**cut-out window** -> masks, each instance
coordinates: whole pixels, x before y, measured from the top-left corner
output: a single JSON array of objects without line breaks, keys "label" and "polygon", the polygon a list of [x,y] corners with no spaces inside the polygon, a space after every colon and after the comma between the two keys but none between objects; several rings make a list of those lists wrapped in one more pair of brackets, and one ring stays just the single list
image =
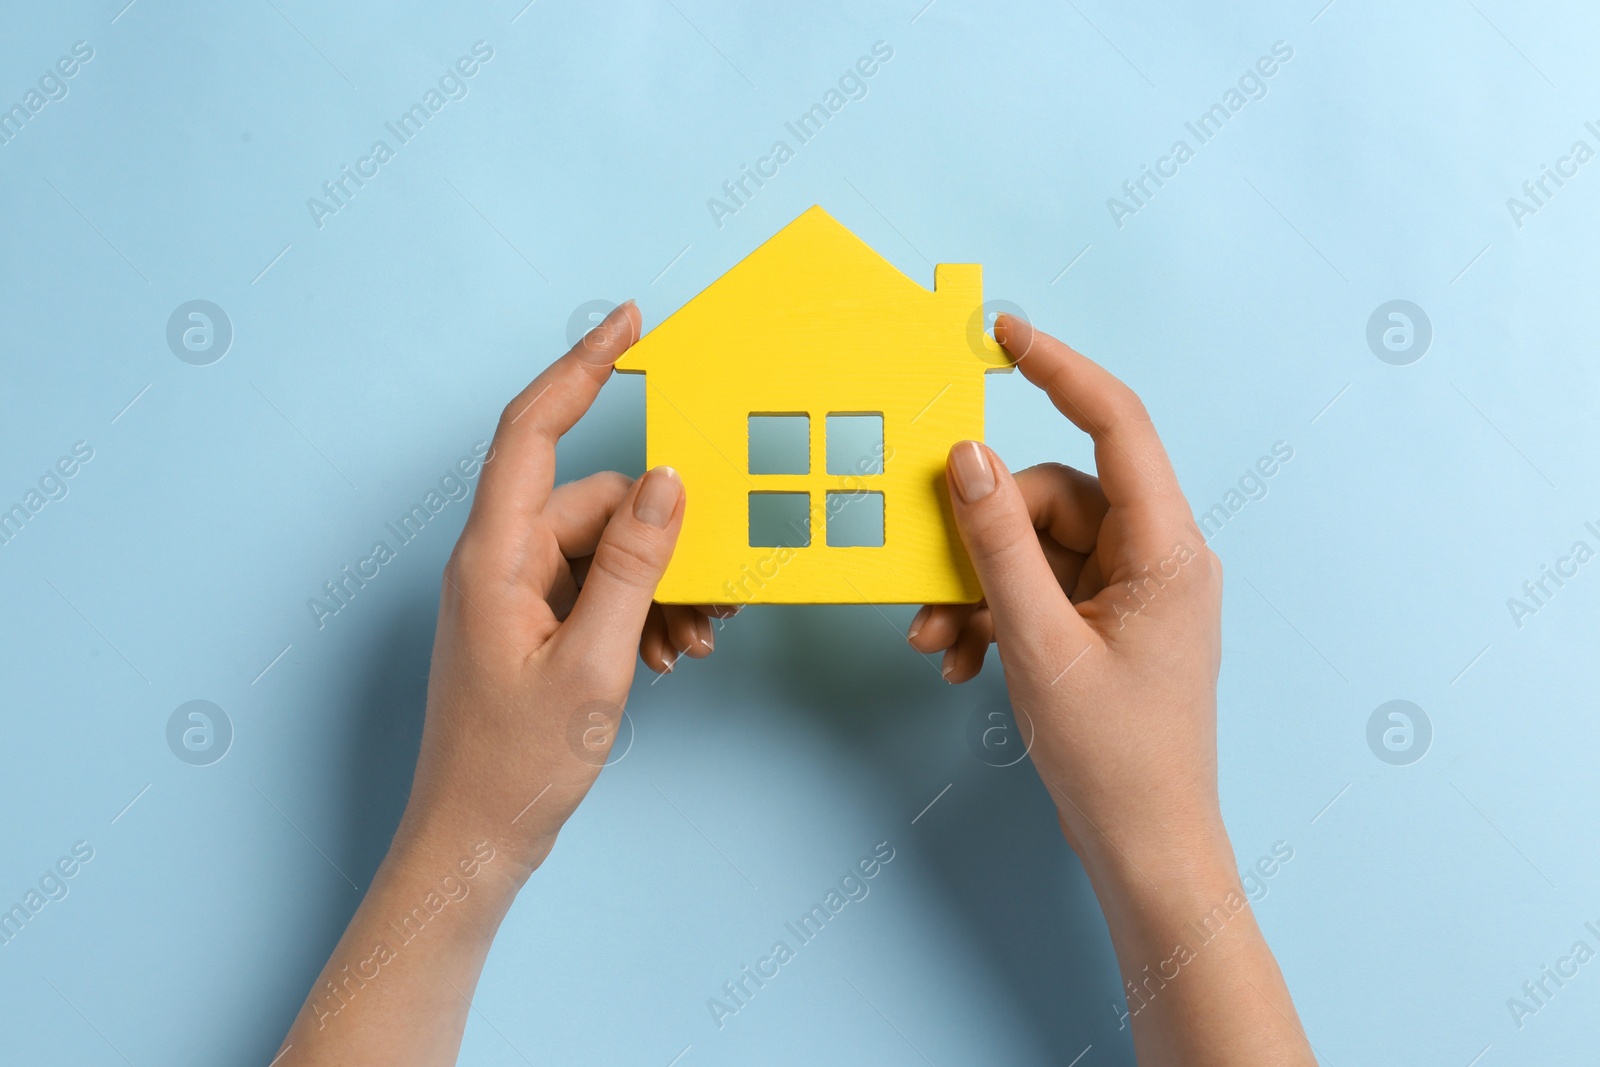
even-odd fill
[{"label": "cut-out window", "polygon": [[751,547],[807,547],[810,543],[810,517],[809,494],[804,492],[751,492],[749,496],[749,529],[748,542]]},{"label": "cut-out window", "polygon": [[827,492],[826,497],[826,544],[831,547],[881,547],[885,544],[884,493],[872,491],[851,491],[847,492]]},{"label": "cut-out window", "polygon": [[883,415],[874,413],[828,414],[825,422],[826,444],[826,472],[831,475],[874,475],[883,473],[883,461],[885,452]]},{"label": "cut-out window", "polygon": [[748,420],[748,473],[753,474],[806,474],[810,472],[810,420],[807,414],[774,413],[770,414],[750,414]]}]

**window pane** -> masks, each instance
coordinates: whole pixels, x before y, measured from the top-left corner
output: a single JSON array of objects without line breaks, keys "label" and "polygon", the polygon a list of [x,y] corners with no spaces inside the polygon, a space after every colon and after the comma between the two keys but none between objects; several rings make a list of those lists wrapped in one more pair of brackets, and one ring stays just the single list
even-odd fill
[{"label": "window pane", "polygon": [[806,547],[810,544],[809,511],[809,495],[804,493],[751,492],[749,496],[749,546],[754,547]]},{"label": "window pane", "polygon": [[826,540],[829,547],[881,547],[885,544],[884,525],[884,495],[880,492],[859,491],[855,492],[827,492],[826,497]]},{"label": "window pane", "polygon": [[805,474],[810,472],[809,416],[805,414],[750,414],[748,421],[748,471],[752,474]]},{"label": "window pane", "polygon": [[826,419],[826,470],[829,475],[870,475],[883,473],[884,441],[883,416],[879,414],[829,414]]}]

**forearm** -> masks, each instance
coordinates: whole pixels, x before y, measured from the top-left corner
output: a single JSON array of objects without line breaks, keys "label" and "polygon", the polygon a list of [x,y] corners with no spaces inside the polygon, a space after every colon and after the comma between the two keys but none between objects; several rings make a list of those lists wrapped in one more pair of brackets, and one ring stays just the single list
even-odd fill
[{"label": "forearm", "polygon": [[1220,829],[1198,842],[1129,844],[1127,850],[1087,847],[1086,867],[1108,921],[1122,977],[1137,1058],[1144,1067],[1227,1065],[1316,1065],[1280,970],[1259,928],[1235,870],[1231,848]]},{"label": "forearm", "polygon": [[526,872],[516,872],[506,852],[479,834],[402,830],[292,1026],[274,1067],[290,1067],[376,1063],[402,1067],[455,1064],[475,985],[495,934]]}]

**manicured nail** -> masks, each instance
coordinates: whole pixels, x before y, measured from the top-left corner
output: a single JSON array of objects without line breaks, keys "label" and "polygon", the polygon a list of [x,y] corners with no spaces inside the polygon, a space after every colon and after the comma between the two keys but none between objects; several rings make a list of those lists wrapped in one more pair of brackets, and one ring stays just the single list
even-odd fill
[{"label": "manicured nail", "polygon": [[626,319],[627,309],[636,303],[630,298],[611,310],[600,323],[585,334],[578,347],[579,358],[590,364],[608,366],[614,363],[621,355],[621,351],[608,342],[612,341],[614,331],[625,330],[628,335],[628,345],[639,339],[633,333],[631,322]]},{"label": "manicured nail", "polygon": [[714,647],[713,640],[713,631],[710,619],[704,616],[698,616],[696,622],[697,638],[701,646],[711,651]]},{"label": "manicured nail", "polygon": [[602,320],[601,327],[609,327],[621,321],[628,308],[637,306],[633,297],[625,300],[615,308]]},{"label": "manicured nail", "polygon": [[909,626],[906,640],[911,641],[915,639],[931,615],[932,605],[925,605],[915,615]]},{"label": "manicured nail", "polygon": [[955,669],[954,654],[954,648],[948,650],[942,659],[941,674],[946,681],[950,683],[950,676]]},{"label": "manicured nail", "polygon": [[977,502],[991,493],[996,487],[995,475],[984,449],[976,441],[963,441],[953,447],[950,456],[950,465],[958,491],[964,502],[969,504]]},{"label": "manicured nail", "polygon": [[996,342],[1004,346],[1006,342],[1007,332],[1007,322],[1008,316],[1003,313],[997,317],[992,328],[992,332]]},{"label": "manicured nail", "polygon": [[633,510],[636,518],[652,527],[663,528],[668,524],[677,506],[682,490],[682,484],[675,470],[668,466],[661,466],[647,472],[637,493]]}]

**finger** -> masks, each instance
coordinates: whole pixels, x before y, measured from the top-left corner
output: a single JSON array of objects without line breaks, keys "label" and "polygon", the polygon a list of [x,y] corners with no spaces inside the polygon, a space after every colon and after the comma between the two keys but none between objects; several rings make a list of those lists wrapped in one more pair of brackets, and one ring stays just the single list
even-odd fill
[{"label": "finger", "polygon": [[1150,509],[1169,519],[1189,521],[1188,510],[1166,452],[1142,402],[1128,386],[1097,364],[1018,317],[1001,314],[995,325],[996,338],[1015,358],[1026,379],[1045,390],[1057,409],[1094,440],[1096,465],[1104,496],[1114,505]]},{"label": "finger", "polygon": [[690,606],[680,605],[665,605],[664,609],[672,645],[676,652],[697,659],[704,658],[712,652],[714,644],[710,619]]},{"label": "finger", "polygon": [[641,635],[639,646],[640,658],[656,674],[670,673],[675,656],[670,648],[663,606],[654,603],[649,610]]},{"label": "finger", "polygon": [[1046,463],[1027,468],[1016,475],[1015,480],[1027,506],[1033,526],[1046,534],[1060,546],[1085,555],[1093,551],[1109,505],[1095,477],[1064,464]]},{"label": "finger", "polygon": [[592,555],[607,524],[632,484],[632,480],[618,472],[604,471],[554,488],[543,510],[543,516],[556,540],[563,556],[570,560]]},{"label": "finger", "polygon": [[1085,554],[1063,548],[1047,535],[1041,538],[1041,547],[1059,586],[1065,591],[1070,592],[1075,589],[1086,561],[1089,557]]},{"label": "finger", "polygon": [[1075,604],[1091,599],[1104,589],[1106,585],[1097,553],[1087,558],[1074,586],[1070,599]]},{"label": "finger", "polygon": [[489,461],[485,462],[469,523],[496,532],[513,533],[534,523],[551,494],[554,479],[556,442],[588,409],[612,371],[612,365],[638,338],[642,321],[637,307],[630,301],[618,307],[564,355],[549,366],[505,407],[495,433]]},{"label": "finger", "polygon": [[994,639],[994,629],[992,612],[984,605],[974,612],[971,618],[963,629],[964,634],[968,628],[979,630],[983,634],[986,643],[992,643]]},{"label": "finger", "polygon": [[989,645],[994,637],[992,619],[990,612],[976,613],[969,619],[955,642],[945,653],[940,671],[947,681],[953,684],[964,683],[980,673]]},{"label": "finger", "polygon": [[564,647],[580,648],[586,656],[612,657],[625,663],[640,637],[658,583],[669,561],[684,519],[684,483],[671,467],[656,467],[636,482],[617,508],[596,547],[582,591],[558,638]]},{"label": "finger", "polygon": [[951,448],[947,466],[947,478],[956,522],[981,585],[1001,643],[1041,655],[1058,649],[1062,635],[1075,634],[1086,640],[1091,632],[1065,597],[1043,553],[1025,501],[1014,479],[991,450],[976,441],[961,441]]},{"label": "finger", "polygon": [[908,628],[907,640],[920,653],[929,654],[945,650],[954,642],[964,625],[976,609],[975,605],[929,605],[921,609]]},{"label": "finger", "polygon": [[[1014,478],[1027,504],[1033,526],[1044,534],[1039,541],[1055,581],[1064,590],[1073,590],[1087,554],[1092,551],[1107,505],[1093,476],[1060,464],[1042,464],[1022,471]],[[928,654],[949,649],[974,613],[987,613],[986,604],[972,605],[929,605],[920,610],[908,628],[907,640],[919,651]]]},{"label": "finger", "polygon": [[554,570],[553,578],[547,583],[549,588],[544,591],[544,598],[552,614],[559,620],[564,620],[570,612],[580,588],[579,579],[574,570],[568,567],[557,566]]}]

